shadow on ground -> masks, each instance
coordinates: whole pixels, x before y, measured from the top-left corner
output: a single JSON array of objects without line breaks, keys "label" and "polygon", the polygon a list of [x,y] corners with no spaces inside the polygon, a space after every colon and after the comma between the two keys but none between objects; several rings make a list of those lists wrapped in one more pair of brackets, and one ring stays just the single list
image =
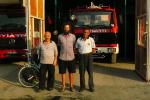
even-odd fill
[{"label": "shadow on ground", "polygon": [[[107,75],[119,77],[133,80],[138,81],[144,81],[136,74],[134,69],[130,69],[123,67],[123,68],[119,66],[121,65],[115,64],[114,63],[112,67],[112,64],[110,64],[106,63],[106,64],[97,63],[95,64],[94,65],[94,72],[96,73],[107,74]],[[0,64],[0,80],[2,80],[10,83],[15,84],[17,83],[18,85],[18,76],[19,68],[17,66],[19,65],[15,64],[10,64],[13,62],[9,61],[9,63],[5,64]],[[58,81],[56,81],[56,85],[60,85],[61,83]],[[126,64],[122,65],[121,66],[126,66]],[[76,87],[78,91],[78,89],[80,87]],[[108,66],[103,66],[106,65]],[[59,90],[58,88],[57,90]]]},{"label": "shadow on ground", "polygon": [[17,85],[18,83],[18,76],[19,68],[17,66],[19,65],[13,64],[0,64],[0,80],[13,84],[13,85]]},{"label": "shadow on ground", "polygon": [[100,64],[96,63],[95,65],[94,63],[94,72],[96,73],[107,74],[107,75],[119,77],[133,80],[138,81],[144,81],[141,79],[142,78],[138,76],[134,69],[134,65],[133,67],[132,65],[133,68],[127,68],[129,67],[125,65],[127,64],[122,65],[126,67],[120,67],[120,64],[107,64],[107,66],[102,66],[105,64]]},{"label": "shadow on ground", "polygon": [[1,61],[0,66],[0,80],[7,82],[14,85],[19,85],[18,80],[18,73],[20,68],[19,65],[13,63],[17,61],[18,60],[3,60],[5,61]]}]

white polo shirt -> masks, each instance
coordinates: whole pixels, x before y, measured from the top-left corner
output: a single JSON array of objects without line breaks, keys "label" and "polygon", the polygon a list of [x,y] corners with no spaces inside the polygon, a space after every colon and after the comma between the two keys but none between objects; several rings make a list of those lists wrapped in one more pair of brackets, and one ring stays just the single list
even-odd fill
[{"label": "white polo shirt", "polygon": [[76,45],[75,45],[81,55],[82,54],[91,53],[92,52],[92,48],[96,48],[94,39],[91,37],[87,38],[89,39],[83,40],[83,38],[81,37],[77,39]]}]

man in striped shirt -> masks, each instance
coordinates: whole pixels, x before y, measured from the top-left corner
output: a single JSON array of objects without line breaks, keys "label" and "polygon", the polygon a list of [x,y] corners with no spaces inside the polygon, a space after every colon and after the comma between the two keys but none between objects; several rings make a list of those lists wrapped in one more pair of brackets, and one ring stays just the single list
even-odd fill
[{"label": "man in striped shirt", "polygon": [[74,47],[76,39],[75,35],[70,32],[70,24],[68,23],[67,22],[64,26],[64,33],[59,35],[58,38],[58,45],[60,48],[59,63],[59,73],[61,74],[62,80],[62,87],[61,91],[64,91],[66,86],[66,69],[68,69],[69,75],[70,87],[70,91],[73,91],[73,84],[74,86],[73,77],[73,73],[75,73],[76,67],[75,69],[74,61],[75,57],[74,52]]},{"label": "man in striped shirt", "polygon": [[46,73],[48,71],[47,89],[49,91],[53,90],[54,86],[54,82],[55,80],[54,75],[55,71],[55,67],[57,63],[57,56],[58,54],[57,47],[54,41],[51,41],[51,32],[45,32],[45,36],[44,34],[45,39],[43,43],[41,45],[40,43],[39,50],[39,56],[41,65],[40,70],[39,88],[40,89],[42,90],[45,89]]}]

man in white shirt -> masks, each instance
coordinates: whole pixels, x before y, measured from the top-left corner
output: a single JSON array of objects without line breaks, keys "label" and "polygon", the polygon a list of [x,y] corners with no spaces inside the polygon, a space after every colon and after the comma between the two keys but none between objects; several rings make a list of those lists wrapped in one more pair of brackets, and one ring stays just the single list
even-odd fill
[{"label": "man in white shirt", "polygon": [[80,88],[79,92],[83,92],[81,91],[85,90],[85,70],[87,70],[89,78],[89,90],[92,92],[94,92],[94,88],[93,77],[93,67],[92,63],[93,61],[92,57],[92,53],[95,53],[95,47],[96,49],[94,39],[91,37],[89,37],[90,33],[89,29],[84,29],[83,36],[79,38],[78,39],[76,43],[76,47],[79,53],[79,65],[80,81]]}]

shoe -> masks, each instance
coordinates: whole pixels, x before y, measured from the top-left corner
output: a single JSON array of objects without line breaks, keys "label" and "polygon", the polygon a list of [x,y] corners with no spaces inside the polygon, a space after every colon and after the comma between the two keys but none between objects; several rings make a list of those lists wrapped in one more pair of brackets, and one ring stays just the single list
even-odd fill
[{"label": "shoe", "polygon": [[37,92],[41,92],[43,90],[39,89],[38,88]]},{"label": "shoe", "polygon": [[45,86],[40,86],[38,87],[40,90],[44,90],[45,88]]},{"label": "shoe", "polygon": [[81,88],[80,87],[79,92],[83,92],[85,89],[86,88]]},{"label": "shoe", "polygon": [[48,91],[51,91],[55,88],[47,88]]},{"label": "shoe", "polygon": [[40,88],[36,91],[39,92],[40,92],[44,90],[44,88]]},{"label": "shoe", "polygon": [[72,87],[70,87],[70,91],[73,92],[74,92],[74,88]]},{"label": "shoe", "polygon": [[94,88],[90,88],[89,90],[90,92],[94,92],[95,91]]},{"label": "shoe", "polygon": [[44,90],[46,88],[39,88],[39,90]]},{"label": "shoe", "polygon": [[60,92],[64,92],[65,91],[65,87],[63,86],[60,91]]}]

